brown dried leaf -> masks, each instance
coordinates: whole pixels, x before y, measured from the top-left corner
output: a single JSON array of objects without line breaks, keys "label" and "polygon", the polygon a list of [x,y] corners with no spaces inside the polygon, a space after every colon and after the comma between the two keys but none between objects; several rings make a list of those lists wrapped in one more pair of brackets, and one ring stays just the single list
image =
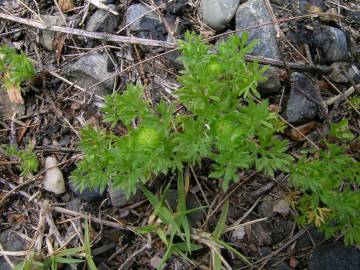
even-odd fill
[{"label": "brown dried leaf", "polygon": [[53,48],[55,48],[56,56],[56,61],[58,65],[60,65],[60,61],[61,53],[63,49],[65,41],[65,34],[60,34],[56,35],[53,41]]},{"label": "brown dried leaf", "polygon": [[21,95],[21,88],[16,86],[13,86],[8,89],[7,90],[8,95],[11,102],[13,103],[20,104],[24,104],[24,101]]},{"label": "brown dried leaf", "polygon": [[306,140],[305,139],[303,135],[307,135],[317,127],[317,123],[314,121],[313,121],[300,126],[296,127],[296,129],[291,129],[288,135],[292,140],[301,142],[302,141]]},{"label": "brown dried leaf", "polygon": [[70,10],[74,9],[74,4],[73,0],[59,0],[58,2],[59,8],[60,6],[61,11],[65,12]]}]

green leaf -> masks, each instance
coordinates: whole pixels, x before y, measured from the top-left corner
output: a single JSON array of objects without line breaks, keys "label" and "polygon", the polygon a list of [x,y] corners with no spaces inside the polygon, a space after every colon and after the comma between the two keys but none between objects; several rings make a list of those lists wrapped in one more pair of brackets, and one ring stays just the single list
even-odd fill
[{"label": "green leaf", "polygon": [[229,200],[226,200],[224,204],[218,221],[214,231],[212,234],[216,239],[220,239],[221,236],[225,229],[226,223],[229,207]]},{"label": "green leaf", "polygon": [[216,239],[213,240],[217,243],[221,245],[228,250],[236,255],[243,261],[249,265],[252,265],[246,257],[230,245],[223,241],[219,239],[214,238]]},{"label": "green leaf", "polygon": [[185,213],[179,216],[180,222],[184,231],[186,243],[189,251],[191,250],[191,234],[189,222],[186,215],[187,210],[186,207],[186,196],[184,186],[184,181],[182,172],[178,172],[178,184],[177,182],[178,189],[178,211]]}]

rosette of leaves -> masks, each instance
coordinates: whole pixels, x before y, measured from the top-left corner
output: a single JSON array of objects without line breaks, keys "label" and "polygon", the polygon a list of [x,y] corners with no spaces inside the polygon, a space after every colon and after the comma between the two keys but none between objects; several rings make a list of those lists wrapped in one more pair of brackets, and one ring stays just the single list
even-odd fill
[{"label": "rosette of leaves", "polygon": [[115,186],[125,191],[128,196],[135,191],[138,184],[147,182],[151,177],[177,170],[181,171],[184,166],[200,164],[204,158],[211,159],[213,163],[213,171],[209,176],[221,179],[225,191],[231,181],[238,181],[239,170],[253,168],[268,175],[273,175],[276,170],[286,171],[291,158],[286,152],[288,143],[279,139],[274,135],[284,128],[276,114],[269,111],[267,101],[258,104],[253,101],[253,96],[260,96],[256,89],[257,83],[264,80],[262,75],[266,68],[260,68],[258,63],[246,63],[242,56],[251,51],[254,43],[247,44],[247,35],[232,37],[216,46],[214,51],[196,35],[188,33],[184,41],[179,44],[182,54],[184,68],[179,79],[183,86],[175,93],[186,110],[185,114],[176,114],[175,105],[161,101],[157,106],[152,106],[142,98],[143,90],[140,86],[129,85],[125,92],[107,97],[103,110],[104,120],[114,127],[120,122],[126,127],[127,133],[117,137],[111,132],[88,127],[83,130],[80,145],[85,155],[72,177],[74,181],[80,188],[89,187],[99,187],[104,188],[109,181]]}]

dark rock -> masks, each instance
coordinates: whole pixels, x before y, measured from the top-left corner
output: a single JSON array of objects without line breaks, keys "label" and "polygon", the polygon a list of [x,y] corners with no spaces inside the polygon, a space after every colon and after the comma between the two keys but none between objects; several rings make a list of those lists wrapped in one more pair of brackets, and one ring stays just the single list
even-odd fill
[{"label": "dark rock", "polygon": [[141,38],[150,39],[161,40],[165,41],[167,37],[167,32],[165,26],[161,22],[158,15],[154,12],[149,12],[151,9],[146,6],[142,4],[135,4],[130,6],[127,10],[125,14],[126,18],[126,25],[131,24],[128,28],[129,32],[134,35]]},{"label": "dark rock", "polygon": [[161,4],[165,3],[166,7],[165,9],[166,11],[177,15],[183,12],[185,9],[188,2],[188,0],[178,0],[174,1],[164,0],[155,0],[155,3],[160,6]]},{"label": "dark rock", "polygon": [[[273,21],[263,0],[250,0],[240,5],[236,13],[236,17],[235,21],[237,30],[267,23]],[[280,54],[277,43],[275,30],[273,25],[269,24],[247,30],[249,36],[249,40],[257,39],[258,41],[251,54],[264,57],[280,60]],[[276,93],[281,89],[281,85],[277,68],[270,68],[265,74],[268,79],[266,82],[260,84],[259,87],[260,92],[265,95]],[[241,31],[238,35],[242,35]]]},{"label": "dark rock", "polygon": [[294,72],[291,77],[292,81],[292,85],[290,94],[289,99],[287,104],[286,115],[287,119],[290,123],[294,123],[299,124],[306,122],[315,118],[318,114],[318,104],[313,101],[321,102],[321,96],[319,90],[315,88],[310,78],[306,76],[296,72]]},{"label": "dark rock", "polygon": [[326,26],[315,29],[313,36],[313,45],[319,49],[320,55],[320,60],[327,63],[330,63],[342,61],[346,61],[349,57],[348,42],[345,33],[340,29],[328,26]]},{"label": "dark rock", "polygon": [[[166,194],[166,200],[174,212],[175,211],[176,211],[177,204],[178,192],[177,190],[171,190],[170,188]],[[198,211],[192,212],[187,215],[190,223],[194,226],[202,221],[204,217],[204,212],[200,209]],[[186,198],[187,210],[191,210],[192,209],[201,207],[195,195],[189,193]]]},{"label": "dark rock", "polygon": [[[26,248],[27,244],[25,240],[19,236],[13,231],[9,229],[0,233],[0,243],[5,251],[22,251],[26,250]],[[3,256],[0,256],[0,269],[3,270],[10,270],[12,269]],[[15,264],[20,262],[20,261],[19,257],[15,257],[9,256],[9,259]]]},{"label": "dark rock", "polygon": [[[68,64],[65,69],[66,76],[78,85],[85,89],[105,79],[114,75],[114,72],[109,71],[110,60],[107,54],[103,54],[98,52],[93,52],[95,53],[88,54],[82,57],[74,63]],[[90,89],[91,93],[93,92],[98,95],[103,96],[111,94],[112,89],[114,82],[114,78],[111,78]]]},{"label": "dark rock", "polygon": [[70,210],[78,212],[80,209],[81,203],[81,199],[79,198],[74,198],[72,199],[68,202],[66,204],[66,208]]},{"label": "dark rock", "polygon": [[[86,30],[93,32],[105,32],[112,33],[114,30],[118,25],[120,17],[111,13],[105,10],[99,9],[88,19],[86,26]],[[108,5],[108,7],[115,11],[116,11],[116,9],[115,5]]]},{"label": "dark rock", "polygon": [[67,134],[67,135],[62,136],[60,140],[59,139],[59,144],[63,147],[64,147],[70,143],[71,141],[71,136]]},{"label": "dark rock", "polygon": [[234,16],[239,5],[240,0],[201,0],[198,12],[200,17],[205,24],[218,31],[223,30],[227,26]]},{"label": "dark rock", "polygon": [[307,231],[306,233],[301,236],[298,240],[296,244],[296,248],[297,250],[311,248],[325,240],[325,235],[321,232],[317,230],[314,226],[311,226]]},{"label": "dark rock", "polygon": [[313,253],[310,259],[309,266],[309,270],[360,270],[360,250],[353,246],[345,247],[342,242],[335,242],[328,244],[324,244],[316,248]]},{"label": "dark rock", "polygon": [[83,189],[85,190],[81,191],[70,181],[69,180],[68,184],[71,191],[77,196],[83,200],[90,202],[97,201],[103,199],[105,196],[105,190],[101,192],[100,189],[93,189],[85,188]]}]

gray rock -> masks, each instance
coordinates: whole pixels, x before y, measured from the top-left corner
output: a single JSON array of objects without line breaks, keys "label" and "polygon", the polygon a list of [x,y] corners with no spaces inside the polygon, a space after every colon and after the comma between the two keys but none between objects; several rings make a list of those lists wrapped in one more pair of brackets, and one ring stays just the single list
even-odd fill
[{"label": "gray rock", "polygon": [[167,36],[167,32],[165,27],[161,22],[158,15],[154,12],[149,12],[151,9],[146,6],[142,4],[135,4],[130,6],[127,10],[125,14],[126,20],[126,25],[129,24],[128,31],[132,34],[138,37],[142,38],[160,40],[166,40]]},{"label": "gray rock", "polygon": [[105,196],[105,190],[101,192],[99,189],[93,189],[85,188],[83,189],[85,190],[81,191],[70,181],[69,180],[68,184],[71,191],[77,196],[83,200],[90,202],[97,201],[103,199]]},{"label": "gray rock", "polygon": [[[294,72],[291,77],[292,81],[292,85],[290,94],[289,99],[287,104],[286,115],[287,119],[290,123],[294,123],[299,124],[306,122],[315,118],[318,114],[318,106],[313,100],[321,102],[321,96],[319,90],[315,88],[310,78],[306,76],[296,72]],[[308,99],[309,96],[312,100]]]},{"label": "gray rock", "polygon": [[13,0],[0,0],[0,7],[4,9],[8,12],[13,13],[17,11],[21,6],[21,3],[19,1]]},{"label": "gray rock", "polygon": [[309,266],[309,270],[356,270],[360,269],[360,250],[353,246],[345,247],[343,243],[339,242],[333,242],[335,243],[325,244],[320,246],[315,249],[310,259]]},{"label": "gray rock", "polygon": [[[86,26],[86,30],[93,32],[105,32],[112,33],[114,30],[118,25],[120,17],[109,12],[101,9],[98,9],[89,19],[87,22]],[[117,6],[113,5],[108,5],[108,7],[115,11]]]},{"label": "gray rock", "polygon": [[109,188],[109,193],[111,204],[115,207],[121,207],[130,203],[134,203],[144,198],[141,193],[142,192],[136,192],[136,194],[131,196],[129,197],[131,198],[126,198],[126,196],[124,192],[120,189],[117,189],[112,186],[114,185],[110,185]]},{"label": "gray rock", "polygon": [[[178,201],[177,202],[178,195],[178,191],[169,189],[166,195],[166,200],[174,212],[176,209]],[[202,221],[204,217],[204,212],[200,209],[198,211],[192,212],[187,215],[190,223],[194,226]],[[198,202],[195,195],[189,193],[186,198],[187,210],[190,210],[195,208],[202,207],[201,206]]]},{"label": "gray rock", "polygon": [[[52,51],[56,48],[55,39],[59,34],[54,32],[55,31],[42,30],[40,33],[40,37],[39,41],[41,45],[50,51]],[[46,25],[51,26],[64,26],[64,22],[60,16],[46,15],[42,15],[41,17]]]},{"label": "gray rock", "polygon": [[81,199],[79,198],[74,198],[72,199],[68,202],[66,204],[66,208],[73,211],[77,211],[77,213],[80,209],[81,203]]},{"label": "gray rock", "polygon": [[257,208],[257,210],[261,217],[272,217],[274,214],[273,208],[274,206],[274,202],[270,196],[266,196],[262,202],[261,202]]},{"label": "gray rock", "polygon": [[233,18],[239,5],[240,0],[201,0],[198,12],[201,19],[206,24],[215,30],[219,31],[224,29]]},{"label": "gray rock", "polygon": [[[235,21],[237,30],[247,28],[256,25],[267,23],[273,21],[263,0],[250,0],[240,5],[236,13]],[[277,43],[275,30],[273,25],[269,24],[247,30],[250,41],[256,39],[258,40],[257,44],[251,54],[253,55],[280,60],[280,54]],[[264,75],[269,79],[267,81],[259,85],[259,91],[264,95],[276,93],[281,89],[281,83],[279,78],[278,69],[274,68],[270,68]],[[240,37],[243,32],[239,32]]]},{"label": "gray rock", "polygon": [[[109,65],[110,63],[108,55],[104,53],[94,52],[95,53],[88,54],[82,57],[74,63],[72,63],[65,67],[65,75],[75,83],[85,89],[109,77],[114,75],[114,72],[108,71]],[[104,81],[89,91],[93,92],[98,95],[103,96],[111,94],[114,82],[114,78]]]},{"label": "gray rock", "polygon": [[328,26],[324,26],[319,28],[314,31],[313,38],[313,43],[318,49],[320,53],[320,60],[327,63],[330,63],[342,61],[346,61],[349,57],[349,53],[346,35],[343,31],[337,28],[332,27]]},{"label": "gray rock", "polygon": [[337,83],[347,83],[349,82],[348,78],[344,75],[343,70],[354,80],[357,81],[359,76],[359,71],[356,66],[352,65],[351,63],[345,62],[335,62],[329,67],[333,70],[332,71],[328,76],[331,81]]},{"label": "gray rock", "polygon": [[[250,0],[240,5],[236,13],[236,28],[237,30],[265,23],[272,22],[272,19],[265,4],[263,0]],[[250,40],[258,39],[258,42],[254,49],[252,53],[254,55],[280,60],[280,55],[276,39],[276,35],[275,30],[272,24],[267,25],[247,30]],[[238,35],[242,35],[241,31]]]},{"label": "gray rock", "polygon": [[[26,250],[26,248],[27,244],[25,240],[19,236],[13,231],[10,229],[0,233],[0,243],[5,251],[22,251]],[[0,256],[0,269],[3,270],[10,270],[12,269],[3,256]],[[20,261],[19,257],[15,257],[9,256],[9,259],[15,264],[19,263]]]}]

